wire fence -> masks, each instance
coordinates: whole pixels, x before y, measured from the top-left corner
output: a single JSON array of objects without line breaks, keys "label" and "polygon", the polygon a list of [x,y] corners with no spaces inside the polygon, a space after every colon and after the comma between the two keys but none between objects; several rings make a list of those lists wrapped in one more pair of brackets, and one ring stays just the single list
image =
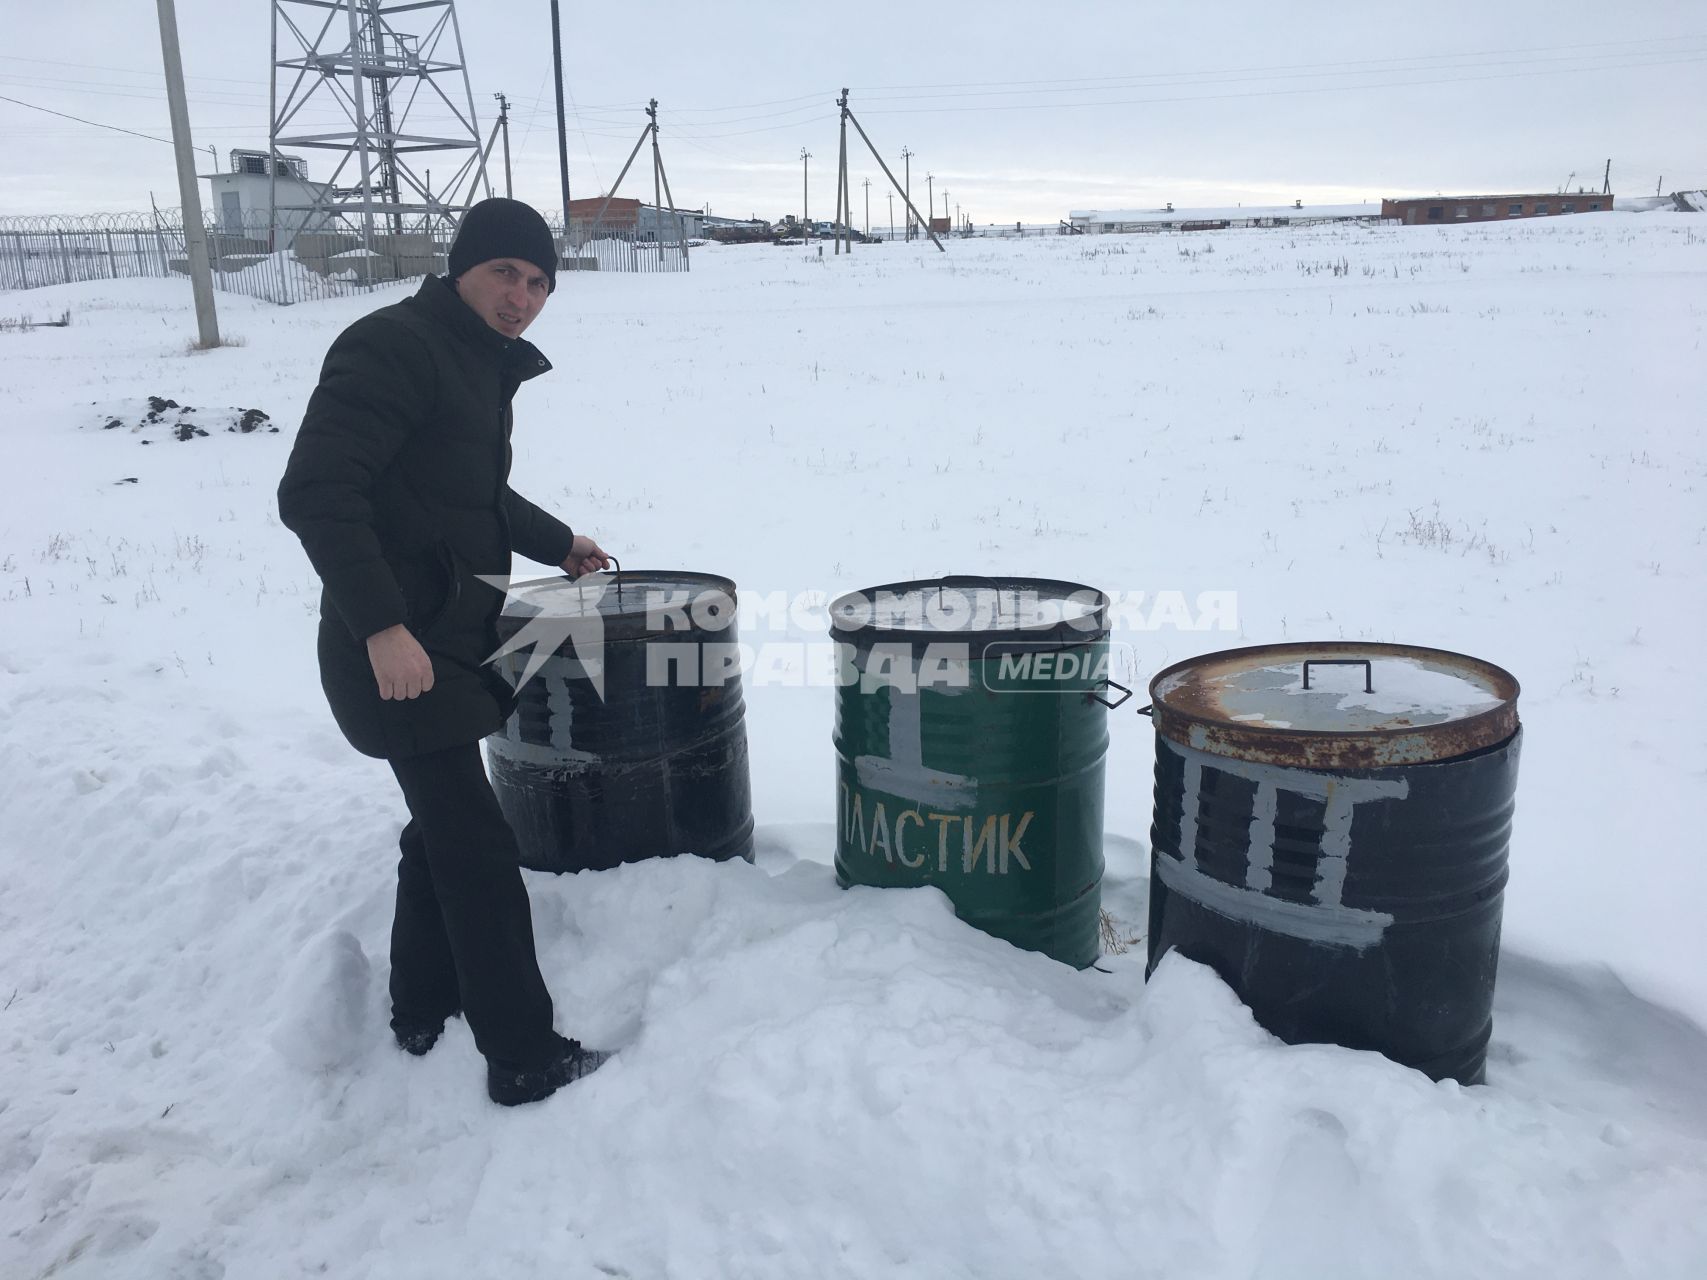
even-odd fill
[{"label": "wire fence", "polygon": [[[449,216],[407,229],[379,218],[371,235],[327,220],[323,225],[273,226],[267,214],[239,216],[229,213],[204,218],[215,289],[282,304],[353,295],[387,283],[444,272],[456,225]],[[183,220],[176,209],[155,212],[72,216],[0,217],[0,290],[20,290],[92,280],[189,276]],[[629,226],[589,225],[576,220],[565,238],[561,216],[551,225],[560,250],[560,271],[648,272],[688,270],[689,243],[678,236],[662,238]]]}]

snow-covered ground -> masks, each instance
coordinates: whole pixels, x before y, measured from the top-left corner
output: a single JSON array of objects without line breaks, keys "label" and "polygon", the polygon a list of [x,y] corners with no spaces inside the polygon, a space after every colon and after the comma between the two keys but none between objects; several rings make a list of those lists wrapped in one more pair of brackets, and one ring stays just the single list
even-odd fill
[{"label": "snow-covered ground", "polygon": [[[0,334],[0,1275],[25,1277],[624,1276],[1691,1277],[1707,1274],[1707,846],[1707,694],[1701,672],[1706,553],[1707,233],[1682,216],[1601,214],[1511,226],[1348,228],[860,248],[850,260],[761,246],[699,250],[689,276],[571,275],[530,334],[559,366],[519,397],[514,484],[638,567],[727,573],[752,595],[841,589],[946,572],[1047,574],[1126,593],[1236,591],[1238,630],[1124,629],[1138,680],[1193,652],[1285,639],[1358,638],[1436,645],[1498,661],[1521,679],[1525,744],[1488,1085],[1437,1085],[1372,1055],[1271,1041],[1208,970],[1174,958],[1145,987],[1141,944],[1078,973],[961,927],[936,893],[835,889],[830,689],[749,681],[758,864],[682,860],[530,882],[543,961],[566,1032],[622,1052],[596,1076],[515,1114],[492,1107],[463,1025],[422,1061],[398,1053],[385,1030],[386,942],[399,803],[384,767],[350,753],[323,709],[312,659],[317,585],[272,496],[326,343],[344,323],[404,290],[282,308],[222,295],[222,325],[245,345],[192,356],[188,284],[140,280],[0,295],[0,318],[71,311],[71,327]],[[1129,937],[1143,932],[1152,742],[1129,706],[1112,724],[1105,903]],[[270,414],[278,434],[101,429],[148,396]]]}]

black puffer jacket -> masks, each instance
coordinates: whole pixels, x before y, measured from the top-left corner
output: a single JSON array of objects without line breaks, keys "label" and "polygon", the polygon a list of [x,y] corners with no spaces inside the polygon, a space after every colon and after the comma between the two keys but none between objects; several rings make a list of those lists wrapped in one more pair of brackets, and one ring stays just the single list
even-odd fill
[{"label": "black puffer jacket", "polygon": [[[362,318],[337,337],[326,358],[278,491],[279,517],[299,536],[324,586],[318,647],[323,687],[340,729],[359,752],[396,759],[478,740],[499,728],[511,708],[508,685],[485,663],[497,646],[495,623],[503,595],[475,575],[508,575],[513,551],[543,564],[558,566],[571,550],[572,530],[508,488],[512,399],[521,382],[547,371],[550,363],[529,342],[504,338],[469,309],[445,280],[429,276],[414,296]],[[381,700],[365,648],[366,637],[400,623],[407,624],[433,660],[435,687],[414,700]]]}]

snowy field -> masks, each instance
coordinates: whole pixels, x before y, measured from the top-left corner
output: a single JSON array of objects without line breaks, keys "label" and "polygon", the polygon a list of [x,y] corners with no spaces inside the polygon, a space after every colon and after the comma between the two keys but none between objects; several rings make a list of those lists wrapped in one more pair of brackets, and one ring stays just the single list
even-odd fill
[{"label": "snowy field", "polygon": [[[0,295],[0,319],[71,313],[71,327],[0,332],[0,1272],[11,1277],[1168,1277],[1677,1277],[1707,1276],[1707,846],[1707,698],[1701,673],[1707,552],[1707,227],[1659,212],[1440,229],[1334,228],[861,248],[850,260],[763,247],[703,249],[688,276],[571,275],[530,334],[558,366],[518,397],[514,485],[637,567],[726,573],[750,593],[829,591],[947,572],[1055,575],[1122,592],[1237,592],[1236,631],[1124,627],[1139,681],[1181,657],[1244,643],[1351,638],[1439,645],[1499,662],[1520,678],[1526,732],[1488,1085],[1435,1084],[1370,1054],[1273,1042],[1208,970],[1173,958],[1144,986],[1142,942],[1079,973],[959,926],[937,893],[835,889],[830,690],[753,678],[748,690],[759,855],[755,867],[683,860],[528,882],[561,1030],[621,1054],[543,1106],[500,1112],[461,1022],[425,1060],[401,1055],[386,1030],[386,947],[400,806],[385,767],[348,751],[323,707],[312,660],[317,584],[272,494],[327,342],[348,321],[404,291],[282,308],[221,295],[222,325],[245,345],[194,356],[188,284],[140,280]],[[1129,938],[1143,933],[1152,740],[1133,703],[1113,716],[1104,902]],[[270,414],[278,434],[101,429],[151,396]]]}]

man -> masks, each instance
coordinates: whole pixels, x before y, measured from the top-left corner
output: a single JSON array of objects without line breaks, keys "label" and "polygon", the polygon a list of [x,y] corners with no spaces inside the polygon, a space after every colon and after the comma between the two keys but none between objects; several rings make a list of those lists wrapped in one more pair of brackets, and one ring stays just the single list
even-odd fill
[{"label": "man", "polygon": [[491,198],[467,210],[451,248],[446,277],[427,277],[415,295],[351,324],[331,345],[279,488],[280,519],[298,535],[324,586],[317,646],[323,687],[338,726],[358,752],[388,760],[411,816],[402,833],[391,955],[392,1027],[400,1047],[419,1056],[434,1046],[447,1017],[462,1012],[488,1065],[488,1094],[504,1106],[540,1100],[605,1060],[554,1031],[552,1002],[539,970],[516,846],[485,772],[479,741],[500,727],[513,707],[513,692],[489,666],[503,596],[477,575],[508,576],[512,551],[575,576],[609,566],[605,551],[510,489],[512,399],[519,385],[551,366],[522,336],[554,290],[558,250],[542,217],[525,203]]}]

